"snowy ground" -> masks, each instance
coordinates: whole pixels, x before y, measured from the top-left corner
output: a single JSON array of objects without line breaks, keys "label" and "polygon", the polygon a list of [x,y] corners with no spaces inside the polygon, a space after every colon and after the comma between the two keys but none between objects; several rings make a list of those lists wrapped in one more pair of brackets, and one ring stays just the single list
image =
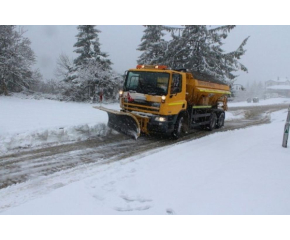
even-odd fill
[{"label": "snowy ground", "polygon": [[[50,194],[41,197],[27,202],[19,206],[5,210],[2,214],[183,214],[290,214],[290,192],[286,190],[290,182],[290,154],[289,149],[281,148],[283,128],[287,114],[287,109],[272,114],[272,124],[240,130],[214,134],[204,138],[151,153],[137,157],[126,159],[120,162],[104,166],[99,169],[87,169],[87,176],[94,176],[57,189]],[[0,120],[1,129],[0,133],[1,145],[0,149],[5,152],[16,147],[35,146],[50,142],[55,143],[85,139],[93,136],[106,134],[106,128],[107,114],[92,108],[92,104],[57,102],[59,101],[26,99],[22,97],[2,97],[0,99],[0,108],[5,115]],[[230,107],[275,104],[283,102],[290,103],[289,99],[269,99],[258,103],[230,103]],[[244,116],[235,112],[227,112],[227,122]],[[0,196],[14,189],[11,187],[0,191]],[[106,107],[118,109],[118,104],[111,104]]]},{"label": "snowy ground", "polygon": [[268,99],[264,99],[266,100],[260,99],[258,103],[254,103],[254,102],[249,103],[245,101],[239,102],[229,102],[228,105],[230,107],[244,107],[257,106],[261,106],[277,104],[283,103],[288,104],[290,104],[290,99],[288,98],[272,98]]},{"label": "snowy ground", "polygon": [[[160,215],[165,214],[202,214],[290,214],[290,193],[289,189],[290,179],[290,148],[281,148],[284,125],[287,114],[286,109],[272,114],[272,123],[266,125],[239,130],[213,134],[203,138],[150,153],[137,157],[129,158],[119,162],[97,168],[87,168],[83,175],[92,176],[59,188],[51,193],[29,201],[21,205],[6,210],[1,214],[156,214]],[[13,191],[13,186],[0,191],[0,195]],[[11,201],[16,201],[12,197]]]},{"label": "snowy ground", "polygon": [[[184,215],[290,215],[290,148],[281,148],[284,126],[287,115],[287,109],[271,114],[271,124],[262,125],[245,129],[216,133],[200,139],[151,152],[135,157],[129,158],[100,167],[88,166],[81,174],[80,181],[70,181],[73,176],[63,174],[58,177],[62,179],[67,178],[68,185],[58,185],[57,178],[54,180],[55,190],[48,192],[36,183],[34,192],[41,190],[38,198],[30,198],[26,186],[26,182],[0,190],[0,203],[1,215],[60,215],[64,214],[99,215],[165,215],[169,214]],[[48,142],[69,141],[88,138],[97,134],[106,134],[106,127],[102,126],[108,121],[106,114],[95,109],[89,104],[59,102],[46,100],[21,99],[17,97],[6,97],[0,96],[0,108],[2,113],[0,120],[0,150],[5,153],[12,150],[16,146],[37,146]],[[229,103],[230,107],[241,106],[276,104],[283,102],[290,103],[290,99],[270,99],[256,103]],[[227,112],[227,121],[243,117],[235,113]],[[55,131],[62,128],[64,138],[59,137]],[[281,236],[281,232],[273,231],[274,237]],[[119,104],[107,106],[117,109]],[[46,132],[44,138],[35,137]],[[184,239],[182,233],[175,237]],[[237,239],[236,231],[231,239]],[[87,223],[92,229],[96,226]],[[228,226],[235,227],[229,221]],[[257,229],[263,229],[254,223]],[[143,233],[138,232],[136,238]],[[76,130],[83,128],[83,132]],[[171,221],[168,226],[173,227]],[[263,226],[270,226],[268,222]],[[198,220],[195,226],[199,226]]]},{"label": "snowy ground", "polygon": [[[138,214],[177,214],[181,215],[192,214],[196,215],[215,214],[290,214],[290,193],[289,189],[290,179],[290,148],[285,149],[281,147],[284,123],[288,112],[284,110],[272,114],[272,124],[227,132],[213,134],[207,137],[189,142],[137,157],[129,158],[122,161],[94,169],[88,168],[83,175],[93,176],[57,189],[51,193],[6,210],[1,214]],[[1,190],[0,195],[12,191],[13,187]]]}]

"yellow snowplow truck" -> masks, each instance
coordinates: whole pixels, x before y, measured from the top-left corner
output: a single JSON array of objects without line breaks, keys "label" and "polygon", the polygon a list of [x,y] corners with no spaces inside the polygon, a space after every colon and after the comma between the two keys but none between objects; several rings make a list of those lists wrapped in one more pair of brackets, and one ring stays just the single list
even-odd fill
[{"label": "yellow snowplow truck", "polygon": [[154,65],[137,65],[136,69],[128,69],[123,88],[120,92],[120,111],[113,110],[102,107],[94,107],[107,112],[109,117],[108,126],[120,132],[124,133],[136,139],[142,134],[158,134],[170,136],[176,139],[187,133],[193,128],[200,127],[211,131],[215,128],[219,128],[224,125],[225,115],[227,108],[227,97],[230,93],[230,89],[228,85],[215,81],[209,77],[201,76],[188,72],[184,69],[169,70],[166,66]]}]

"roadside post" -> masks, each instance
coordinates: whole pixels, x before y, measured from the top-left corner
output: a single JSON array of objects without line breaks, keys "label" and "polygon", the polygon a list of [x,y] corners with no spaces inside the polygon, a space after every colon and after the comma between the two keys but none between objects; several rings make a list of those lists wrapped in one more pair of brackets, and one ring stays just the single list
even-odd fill
[{"label": "roadside post", "polygon": [[286,148],[287,148],[287,145],[289,133],[290,119],[290,107],[289,105],[287,119],[285,124],[284,131],[282,146]]},{"label": "roadside post", "polygon": [[100,101],[100,105],[102,105],[103,97],[103,90],[101,90],[99,94]]}]

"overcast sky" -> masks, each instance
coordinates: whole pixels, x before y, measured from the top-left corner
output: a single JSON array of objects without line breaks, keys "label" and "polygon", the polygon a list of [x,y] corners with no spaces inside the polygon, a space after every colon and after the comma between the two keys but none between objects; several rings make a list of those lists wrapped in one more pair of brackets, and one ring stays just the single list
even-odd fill
[{"label": "overcast sky", "polygon": [[[247,51],[240,61],[248,68],[248,73],[241,72],[236,83],[240,83],[245,85],[249,82],[257,82],[280,78],[280,79],[288,77],[290,81],[290,69],[289,65],[290,53],[290,25],[237,25],[235,29],[231,32],[225,42],[224,49],[226,52],[235,50],[246,37],[250,36],[245,48]],[[77,40],[76,36],[77,30],[76,26],[70,25],[28,25],[23,28],[28,31],[25,34],[32,42],[31,46],[37,57],[37,62],[36,67],[39,68],[45,79],[54,78],[54,73],[56,66],[56,62],[60,54],[64,53],[71,57],[76,57],[73,46]],[[120,73],[130,68],[134,68],[138,57],[140,56],[141,52],[136,50],[140,42],[143,35],[144,27],[140,25],[98,25],[97,29],[101,30],[99,37],[102,51],[108,53],[110,59],[113,63],[113,69]]]}]

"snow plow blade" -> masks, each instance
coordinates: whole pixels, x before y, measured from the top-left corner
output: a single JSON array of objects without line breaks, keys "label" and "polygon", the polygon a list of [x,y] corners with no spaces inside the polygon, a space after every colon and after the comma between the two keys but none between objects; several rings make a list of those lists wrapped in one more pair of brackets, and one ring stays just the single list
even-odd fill
[{"label": "snow plow blade", "polygon": [[94,108],[107,112],[108,116],[108,126],[113,129],[119,132],[129,136],[135,139],[137,139],[140,135],[140,125],[137,118],[133,115],[132,114],[114,110],[105,108],[100,106],[94,106]]}]

